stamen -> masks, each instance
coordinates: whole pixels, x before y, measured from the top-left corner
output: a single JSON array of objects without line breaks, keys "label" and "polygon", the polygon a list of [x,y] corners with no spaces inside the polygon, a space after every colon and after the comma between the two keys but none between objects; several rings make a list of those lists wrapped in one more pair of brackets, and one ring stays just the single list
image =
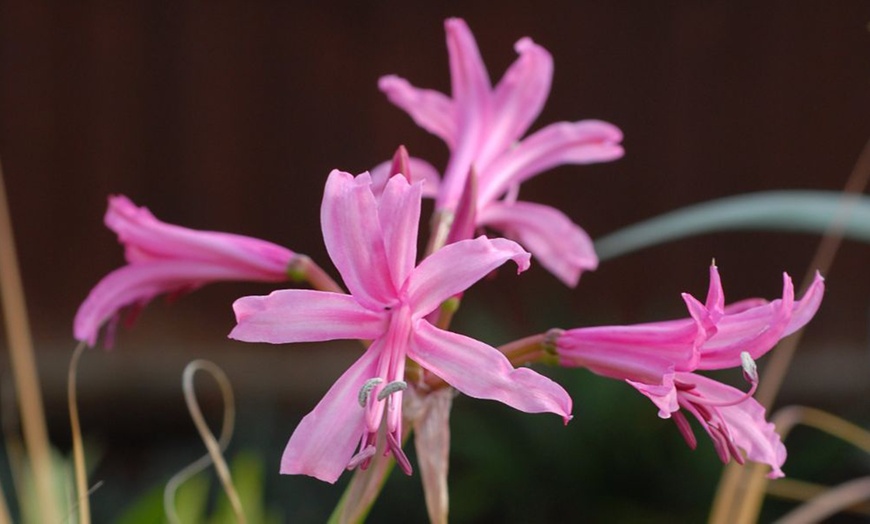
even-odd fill
[{"label": "stamen", "polygon": [[392,394],[397,392],[406,390],[408,386],[406,382],[402,381],[394,381],[385,385],[382,390],[377,394],[377,400],[382,401]]},{"label": "stamen", "polygon": [[352,470],[359,466],[363,469],[366,469],[371,459],[376,453],[376,447],[373,445],[368,445],[352,457],[347,466],[347,470]]},{"label": "stamen", "polygon": [[745,351],[740,354],[744,378],[752,384],[757,384],[759,380],[756,363],[748,352]]},{"label": "stamen", "polygon": [[671,417],[674,421],[678,429],[689,447],[693,450],[697,448],[697,440],[686,417],[679,411],[671,413]]},{"label": "stamen", "polygon": [[728,442],[729,440],[722,430],[717,425],[711,424],[706,425],[711,431],[709,432],[718,456],[723,464],[727,464],[730,460],[731,452],[730,447]]},{"label": "stamen", "polygon": [[358,401],[361,407],[366,407],[369,397],[373,388],[379,384],[383,382],[383,379],[377,377],[369,379],[365,382],[360,391],[358,395]]},{"label": "stamen", "polygon": [[392,432],[387,432],[387,439],[388,449],[394,457],[398,466],[399,466],[406,475],[410,476],[413,472],[409,459],[401,448],[401,444]]}]

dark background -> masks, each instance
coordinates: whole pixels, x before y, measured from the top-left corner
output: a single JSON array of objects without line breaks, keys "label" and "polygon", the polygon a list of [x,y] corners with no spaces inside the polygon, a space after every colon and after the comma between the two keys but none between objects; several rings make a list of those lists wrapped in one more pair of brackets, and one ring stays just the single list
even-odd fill
[{"label": "dark background", "polygon": [[[442,19],[463,16],[474,32],[494,82],[514,59],[513,42],[528,35],[555,55],[552,95],[534,129],[553,121],[597,118],[616,123],[625,133],[626,158],[610,164],[562,167],[524,184],[523,197],[562,208],[595,238],[674,208],[733,194],[783,188],[840,190],[870,132],[870,4],[863,2],[571,2],[528,3],[188,2],[0,2],[0,148],[53,438],[63,451],[69,444],[64,392],[74,311],[96,281],[123,262],[121,249],[102,223],[108,193],[124,193],[167,222],[264,238],[312,256],[331,272],[317,225],[322,186],[331,168],[360,172],[391,156],[398,144],[442,167],[447,149],[382,97],[375,84],[380,75],[396,72],[418,86],[450,91]],[[342,489],[276,474],[281,448],[294,427],[359,351],[352,343],[295,348],[248,345],[225,340],[233,324],[230,302],[241,295],[269,292],[270,286],[223,284],[210,286],[169,306],[156,300],[133,329],[120,332],[115,351],[90,351],[81,362],[79,392],[85,433],[102,456],[91,478],[106,482],[92,497],[96,517],[109,521],[145,489],[164,480],[201,451],[180,394],[180,370],[193,358],[211,358],[227,369],[239,399],[239,434],[233,449],[257,448],[267,465],[269,497],[287,516],[316,521],[326,516]],[[675,515],[704,519],[720,469],[708,441],[690,453],[670,423],[657,420],[653,406],[627,387],[580,372],[542,371],[563,379],[575,400],[575,421],[565,430],[554,417],[522,415],[494,404],[459,398],[455,412],[451,489],[456,520],[620,517],[651,521]],[[495,344],[549,328],[650,321],[685,315],[679,292],[704,296],[710,259],[716,257],[729,298],[779,295],[783,270],[801,279],[819,241],[811,235],[736,232],[721,233],[651,248],[604,264],[570,291],[537,266],[519,278],[507,271],[468,294],[455,327]],[[826,301],[804,340],[779,402],[812,404],[867,424],[869,247],[847,241],[829,275]],[[822,453],[811,435],[803,453],[798,433],[785,471],[829,483],[867,472],[867,461],[843,446]],[[372,520],[423,518],[419,478],[392,478]],[[217,415],[218,397],[204,386],[204,395]],[[3,352],[3,383],[11,381]]]}]

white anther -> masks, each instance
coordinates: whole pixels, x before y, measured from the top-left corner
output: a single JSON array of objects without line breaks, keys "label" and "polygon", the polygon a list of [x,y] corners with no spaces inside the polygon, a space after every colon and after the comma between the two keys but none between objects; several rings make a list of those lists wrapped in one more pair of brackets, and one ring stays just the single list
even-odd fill
[{"label": "white anther", "polygon": [[408,386],[406,382],[402,381],[394,381],[385,385],[381,391],[377,394],[377,400],[381,401],[385,399],[392,394],[396,392],[406,390]]},{"label": "white anther", "polygon": [[366,381],[359,392],[358,397],[358,401],[361,407],[366,407],[370,394],[373,388],[379,384],[383,382],[383,379],[376,377],[370,379]]},{"label": "white anther", "polygon": [[749,382],[757,383],[759,379],[758,376],[757,367],[755,362],[749,353],[743,350],[740,355],[742,368],[745,376]]}]

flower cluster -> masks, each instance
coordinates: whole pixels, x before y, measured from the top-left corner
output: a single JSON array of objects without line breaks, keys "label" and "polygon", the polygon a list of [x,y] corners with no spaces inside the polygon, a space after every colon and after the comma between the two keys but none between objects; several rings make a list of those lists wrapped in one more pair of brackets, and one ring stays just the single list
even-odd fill
[{"label": "flower cluster", "polygon": [[[262,240],[224,233],[196,231],[164,223],[123,197],[111,197],[105,221],[125,247],[128,264],[100,280],[80,308],[74,322],[75,337],[94,346],[104,323],[112,325],[123,307],[140,308],[158,294],[187,292],[210,282],[229,280],[279,282],[298,277],[316,289],[282,289],[265,296],[242,297],[233,304],[237,324],[229,336],[236,340],[277,344],[345,339],[363,340],[365,349],[292,433],[281,461],[281,473],[310,475],[334,483],[345,469],[367,469],[379,454],[388,455],[409,475],[413,469],[402,447],[409,430],[403,404],[449,386],[473,398],[496,400],[526,413],[554,413],[569,422],[573,401],[560,385],[523,365],[511,352],[449,330],[449,319],[462,294],[494,269],[512,260],[522,273],[533,258],[567,285],[575,287],[582,272],[597,268],[598,261],[589,236],[558,209],[517,199],[521,183],[557,165],[607,162],[622,156],[620,129],[599,120],[553,123],[523,138],[539,114],[549,93],[553,67],[551,54],[527,37],[516,42],[517,59],[493,88],[471,31],[461,19],[445,22],[452,84],[452,96],[416,87],[396,76],[381,77],[378,87],[424,129],[442,138],[451,152],[442,177],[430,163],[399,151],[393,161],[356,176],[336,169],[327,176],[321,207],[321,226],[326,249],[347,291],[330,279],[307,257]],[[717,268],[713,265],[705,303],[684,293],[688,319],[637,325],[555,329],[540,338],[542,347],[556,354],[559,366],[586,368],[599,375],[624,380],[654,402],[662,418],[672,418],[692,448],[696,442],[686,412],[696,419],[713,441],[722,462],[751,460],[771,465],[771,476],[781,476],[786,451],[753,394],[759,380],[754,361],[813,318],[825,288],[819,275],[802,299],[796,301],[790,277],[784,276],[782,298],[769,302],[756,298],[726,305]],[[750,386],[748,393],[703,376],[697,371],[742,368]],[[423,197],[435,199],[435,216],[426,253],[417,254]]]}]

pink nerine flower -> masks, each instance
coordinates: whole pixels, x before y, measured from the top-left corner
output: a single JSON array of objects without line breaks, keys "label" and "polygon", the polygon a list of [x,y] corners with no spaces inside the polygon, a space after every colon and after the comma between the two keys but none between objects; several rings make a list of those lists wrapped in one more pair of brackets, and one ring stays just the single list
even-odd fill
[{"label": "pink nerine flower", "polygon": [[[688,444],[694,449],[697,441],[683,412],[688,412],[696,418],[711,438],[722,461],[727,462],[732,457],[740,463],[746,458],[772,466],[771,478],[781,477],[786,451],[773,425],[765,421],[765,410],[752,396],[758,383],[754,361],[774,347],[780,339],[803,327],[813,316],[819,307],[824,291],[824,281],[819,274],[801,300],[795,303],[792,280],[784,274],[783,298],[769,302],[759,299],[750,299],[726,306],[717,267],[710,268],[710,285],[705,305],[687,294],[682,295],[690,312],[690,319],[625,326],[611,326],[573,329],[559,333],[555,345],[561,365],[586,368],[600,375],[625,380],[654,402],[661,418],[673,418]],[[693,371],[733,368],[741,366],[752,387],[748,393],[700,375]]]},{"label": "pink nerine flower", "polygon": [[436,206],[441,212],[454,213],[465,187],[467,179],[473,173],[476,185],[476,225],[492,227],[519,241],[549,270],[568,285],[576,285],[581,271],[597,267],[597,259],[588,235],[559,210],[543,205],[516,201],[516,193],[520,183],[544,171],[563,164],[584,164],[614,160],[623,155],[621,131],[610,123],[594,120],[552,123],[519,142],[540,112],[549,93],[553,68],[551,54],[528,38],[520,39],[514,46],[519,56],[497,85],[493,88],[471,31],[462,19],[450,19],[445,22],[452,84],[452,98],[431,90],[415,88],[404,79],[391,75],[380,78],[379,87],[393,103],[406,111],[421,127],[443,139],[452,152],[437,194]]},{"label": "pink nerine flower", "polygon": [[127,197],[118,195],[109,197],[109,205],[105,217],[105,224],[118,234],[119,241],[125,246],[125,256],[128,264],[108,274],[95,286],[77,311],[74,322],[74,335],[76,339],[95,345],[101,326],[108,321],[115,321],[120,310],[128,306],[142,307],[159,294],[191,291],[207,283],[217,281],[252,281],[277,282],[287,279],[290,261],[295,257],[292,251],[266,241],[234,234],[193,230],[165,223],[154,217],[147,208],[135,206]]},{"label": "pink nerine flower", "polygon": [[471,397],[497,400],[526,412],[553,412],[569,420],[572,400],[559,385],[529,369],[514,369],[503,354],[482,342],[435,327],[424,318],[445,300],[462,291],[508,260],[515,260],[521,272],[529,266],[529,255],[511,240],[480,238],[450,244],[415,265],[422,183],[411,184],[401,175],[390,178],[379,198],[375,196],[368,172],[355,177],[345,172],[333,171],[327,180],[321,212],[324,240],[329,254],[349,290],[350,295],[308,290],[281,290],[264,297],[244,297],[233,304],[238,324],[229,337],[244,341],[278,343],[352,339],[373,340],[362,356],[338,379],[311,413],[304,417],[290,439],[281,461],[281,473],[309,475],[333,483],[346,468],[366,467],[376,452],[377,432],[384,422],[388,450],[407,474],[412,469],[401,447],[402,403],[406,357]]}]

